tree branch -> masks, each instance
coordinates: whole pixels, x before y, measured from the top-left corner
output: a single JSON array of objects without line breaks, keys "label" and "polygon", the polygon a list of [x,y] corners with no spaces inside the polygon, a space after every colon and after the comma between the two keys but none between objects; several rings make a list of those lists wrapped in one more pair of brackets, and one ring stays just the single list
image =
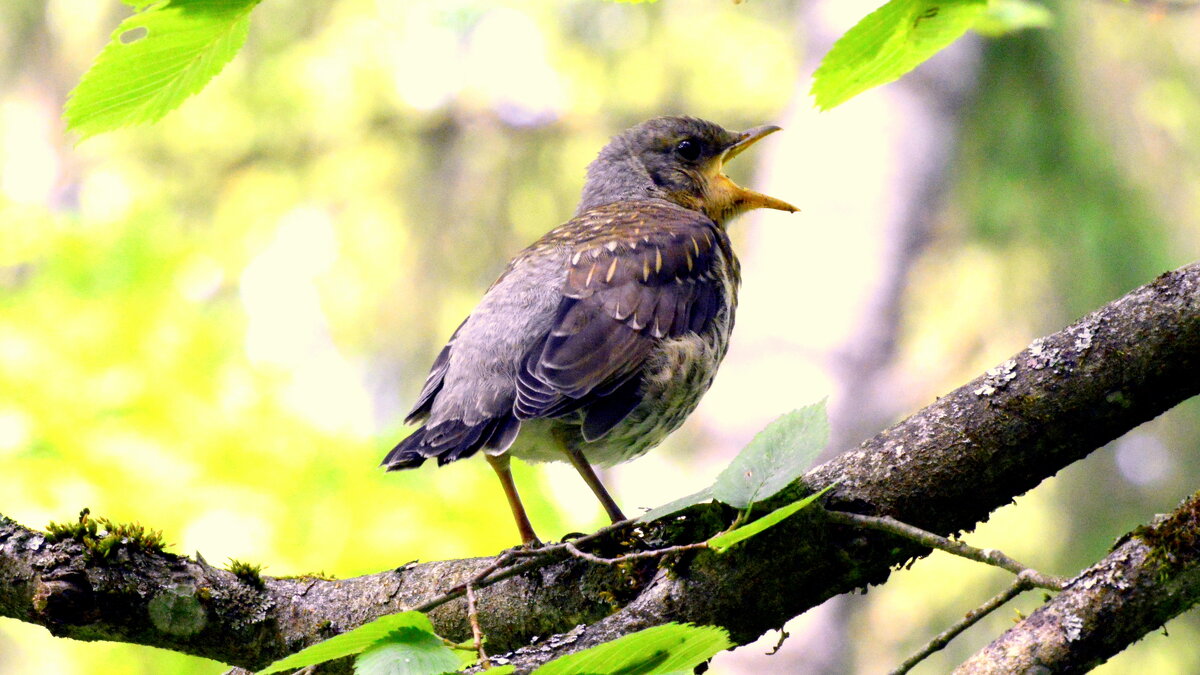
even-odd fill
[{"label": "tree branch", "polygon": [[1196,493],[1166,518],[1130,532],[1110,555],[1069,582],[1065,590],[965,662],[954,672],[966,674],[1029,672],[1081,672],[1093,668],[1200,601],[1200,493]]},{"label": "tree branch", "polygon": [[[892,517],[942,535],[970,528],[1000,506],[1117,436],[1200,392],[1200,263],[1162,276],[1057,333],[1035,341],[1027,349],[853,450],[819,467],[761,508],[775,508],[837,480],[826,500],[837,510]],[[496,561],[492,558],[432,562],[347,580],[265,578],[263,588],[251,587],[230,573],[184,557],[119,547],[112,561],[88,562],[78,541],[48,543],[43,535],[4,519],[0,521],[0,615],[46,626],[56,635],[147,644],[253,668],[387,613],[419,606],[464,583]],[[676,620],[724,627],[742,644],[834,595],[885,581],[893,567],[929,550],[891,535],[831,523],[819,509],[808,509],[724,554],[687,551],[661,564],[651,559],[614,567],[568,556],[476,590],[480,626],[494,654],[535,643],[507,657],[522,669],[641,628]],[[655,547],[695,543],[722,529],[734,514],[724,506],[709,504],[690,508],[682,517],[646,529]],[[438,633],[460,642],[472,635],[465,601],[460,597],[430,611]],[[588,552],[609,559],[631,551],[616,538],[599,538]]]}]

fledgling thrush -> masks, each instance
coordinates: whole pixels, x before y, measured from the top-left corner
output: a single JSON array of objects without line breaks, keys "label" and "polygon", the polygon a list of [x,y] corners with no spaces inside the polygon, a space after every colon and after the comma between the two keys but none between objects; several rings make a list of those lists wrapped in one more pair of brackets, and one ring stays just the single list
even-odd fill
[{"label": "fledgling thrush", "polygon": [[740,268],[725,230],[729,220],[756,207],[796,211],[783,201],[738,186],[722,173],[723,164],[780,127],[763,125],[737,134],[710,122],[688,117],[660,117],[644,122],[613,138],[590,165],[577,214],[517,255],[442,349],[406,422],[425,423],[396,446],[381,463],[390,471],[415,467],[434,457],[440,466],[481,451],[499,476],[525,545],[539,542],[521,503],[509,468],[510,456],[530,461],[570,460],[615,522],[625,518],[590,466],[608,466],[640,456],[681,425],[709,387],[726,350],[734,319]]}]

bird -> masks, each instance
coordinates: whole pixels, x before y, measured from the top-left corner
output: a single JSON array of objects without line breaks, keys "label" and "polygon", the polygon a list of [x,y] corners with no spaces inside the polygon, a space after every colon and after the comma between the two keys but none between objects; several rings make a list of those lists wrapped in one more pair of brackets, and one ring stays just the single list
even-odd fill
[{"label": "bird", "polygon": [[381,465],[389,471],[415,468],[431,458],[440,466],[481,453],[498,475],[524,547],[541,545],[524,508],[510,470],[510,459],[571,462],[615,524],[626,518],[593,469],[635,459],[657,445],[690,415],[710,386],[727,349],[736,309],[741,270],[725,228],[737,215],[759,208],[796,212],[789,203],[739,186],[723,173],[725,164],[780,127],[768,124],[737,133],[695,117],[667,116],[647,120],[613,137],[589,166],[575,216],[516,255],[439,352],[405,423],[422,425],[389,451]]}]

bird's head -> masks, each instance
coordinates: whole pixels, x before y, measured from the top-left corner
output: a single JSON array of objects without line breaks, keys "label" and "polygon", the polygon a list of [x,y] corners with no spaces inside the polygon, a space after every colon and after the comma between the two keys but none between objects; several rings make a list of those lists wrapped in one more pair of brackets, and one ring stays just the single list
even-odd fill
[{"label": "bird's head", "polygon": [[786,202],[737,185],[723,173],[724,164],[764,137],[780,129],[775,126],[759,126],[740,133],[729,131],[716,124],[690,117],[659,117],[644,122],[613,138],[589,167],[578,213],[597,206],[622,200],[654,198],[663,199],[706,214],[719,225],[747,211],[758,208],[769,208],[793,212],[798,210]]}]

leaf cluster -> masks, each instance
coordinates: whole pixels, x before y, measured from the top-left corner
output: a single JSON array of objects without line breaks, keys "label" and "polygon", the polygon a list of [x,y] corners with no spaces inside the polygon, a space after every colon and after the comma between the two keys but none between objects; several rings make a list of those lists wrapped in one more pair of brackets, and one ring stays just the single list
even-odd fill
[{"label": "leaf cluster", "polygon": [[383,669],[383,662],[408,663],[412,668],[402,672],[438,674],[457,670],[466,664],[441,638],[437,637],[428,618],[423,613],[410,611],[385,616],[346,632],[310,646],[294,654],[276,661],[256,674],[264,675],[317,664],[349,656],[360,655],[355,673],[376,673],[399,672]]},{"label": "leaf cluster", "polygon": [[[355,655],[355,675],[440,675],[458,671],[474,662],[474,649],[467,645],[455,645],[436,635],[427,616],[420,612],[409,611],[383,617],[321,642],[273,663],[256,674],[264,675],[308,666]],[[716,627],[668,623],[624,636],[616,640],[555,659],[534,670],[532,675],[615,675],[619,673],[658,675],[690,671],[716,654],[733,646],[724,630]],[[513,665],[500,665],[485,671],[494,675],[505,675],[514,671]]]}]

